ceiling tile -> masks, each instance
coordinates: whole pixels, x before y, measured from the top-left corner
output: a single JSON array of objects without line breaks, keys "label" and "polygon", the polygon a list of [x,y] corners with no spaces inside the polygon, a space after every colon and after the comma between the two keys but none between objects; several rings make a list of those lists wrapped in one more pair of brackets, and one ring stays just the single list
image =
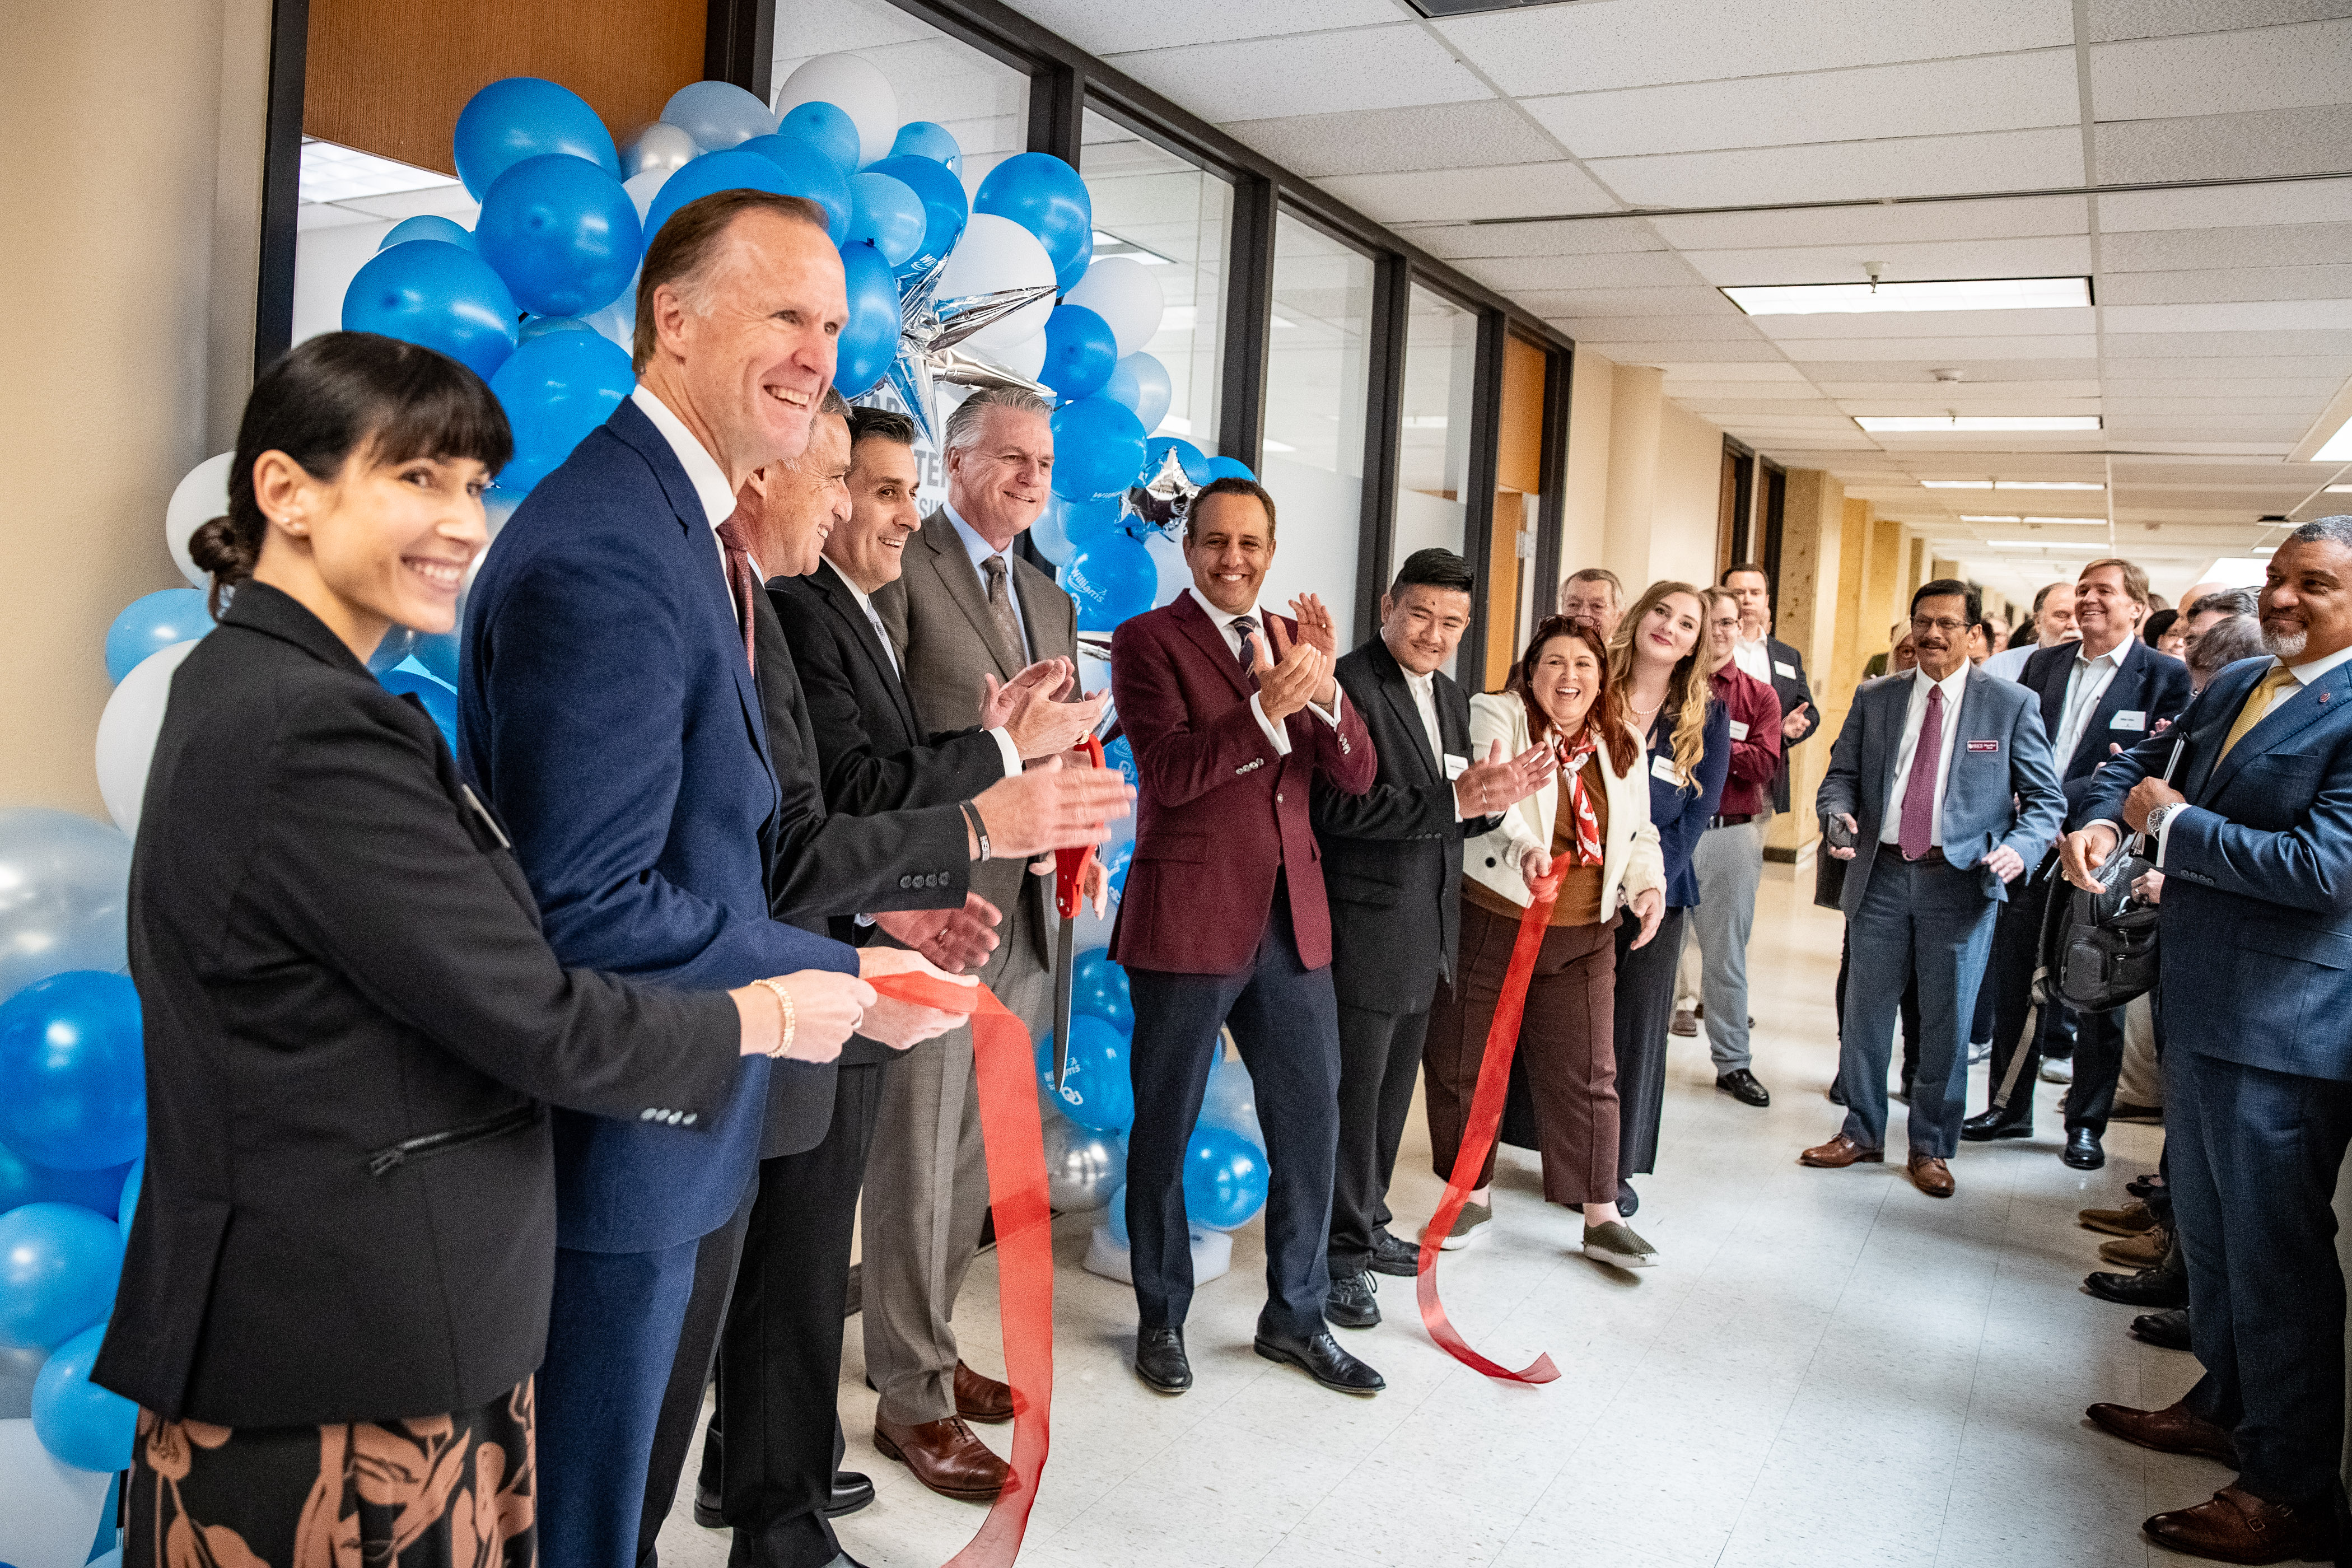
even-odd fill
[{"label": "ceiling tile", "polygon": [[1712,282],[1729,286],[1861,281],[1866,277],[1865,263],[1880,262],[1883,279],[1890,281],[1994,278],[2086,276],[2092,272],[2090,242],[2086,235],[1902,245],[1867,242],[1832,247],[1799,247],[1736,250],[1685,250],[1693,266]]},{"label": "ceiling tile", "polygon": [[1241,121],[1222,128],[1296,174],[1307,177],[1545,162],[1560,156],[1560,147],[1507,101],[1489,100]]},{"label": "ceiling tile", "polygon": [[2093,109],[2099,122],[2306,108],[2352,102],[2352,21],[2335,20],[2092,46],[2090,58]]},{"label": "ceiling tile", "polygon": [[1333,176],[1317,182],[1322,188],[1381,222],[1438,222],[1527,216],[1564,211],[1604,210],[1617,205],[1574,163],[1563,161],[1538,164]]},{"label": "ceiling tile", "polygon": [[1580,342],[1619,363],[1634,363],[1671,369],[1675,363],[1718,362],[1747,360],[1782,361],[1780,351],[1760,341],[1712,341],[1705,342],[1613,341],[1589,338],[1578,331],[1576,324],[1563,320],[1552,322]]},{"label": "ceiling tile", "polygon": [[1182,5],[1108,5],[1097,0],[1012,0],[1012,7],[1097,57],[1192,44],[1336,28],[1363,28],[1396,22],[1400,11],[1387,0],[1286,0],[1271,6],[1259,0],[1190,0]]},{"label": "ceiling tile", "polygon": [[[1664,252],[1664,245],[1643,220],[1609,218],[1563,222],[1482,226],[1409,226],[1401,230],[1408,240],[1439,257],[1451,259],[1514,258],[1544,261],[1557,258],[1626,252]],[[1669,257],[1674,270],[1671,279],[1645,279],[1641,281],[1690,282],[1694,276],[1679,259]]]},{"label": "ceiling tile", "polygon": [[2201,269],[2252,269],[2334,265],[2352,256],[2352,222],[2220,228],[2166,229],[2105,234],[2099,246],[2103,293],[2107,275],[2143,271],[2183,271]]},{"label": "ceiling tile", "polygon": [[1472,259],[1460,262],[1461,269],[1485,284],[1526,300],[1540,298],[1544,292],[1597,289],[1694,286],[1698,281],[1684,259],[1666,251]]},{"label": "ceiling tile", "polygon": [[2116,400],[2127,397],[2228,399],[2305,399],[2315,409],[2331,399],[2341,384],[2338,378],[2194,378],[2186,376],[2177,379],[2141,378],[2116,374],[2113,361],[2105,363],[2101,383],[2106,395]]},{"label": "ceiling tile", "polygon": [[1558,307],[1559,295],[1550,292],[1528,292],[1518,296],[1528,308],[1543,315],[1548,320],[1569,321],[1573,336],[1597,342],[1618,341],[1671,342],[1709,340],[1752,341],[1754,335],[1744,329],[1740,319],[1700,319],[1674,314],[1652,316],[1578,317]]},{"label": "ceiling tile", "polygon": [[1207,120],[1223,121],[1482,100],[1494,95],[1429,34],[1411,24],[1160,48],[1118,58],[1121,68]]},{"label": "ceiling tile", "polygon": [[2102,324],[2108,333],[2229,333],[2352,331],[2352,298],[2178,305],[2120,305],[2101,308]]},{"label": "ceiling tile", "polygon": [[1547,291],[1547,312],[1578,318],[1675,314],[1695,319],[1725,318],[1745,321],[1745,315],[1716,289],[1696,285],[1678,288],[1595,289]]},{"label": "ceiling tile", "polygon": [[2063,196],[2016,199],[1658,217],[1650,221],[1667,243],[1691,249],[1757,249],[1789,247],[1891,246],[2087,233],[2089,206],[2084,197]]},{"label": "ceiling tile", "polygon": [[2244,267],[2187,270],[2125,272],[2100,278],[2096,295],[2103,305],[2187,303],[2352,298],[2352,262],[2331,265],[2292,267]]},{"label": "ceiling tile", "polygon": [[2279,25],[2323,18],[2352,16],[2352,0],[2090,0],[2088,37],[2097,42]]},{"label": "ceiling tile", "polygon": [[1680,370],[1664,379],[1664,394],[1689,405],[1731,408],[1757,402],[1822,402],[1820,392],[1801,380],[1784,381],[1700,380],[1688,377]]},{"label": "ceiling tile", "polygon": [[1851,339],[1800,339],[1779,342],[1778,348],[1794,361],[1865,362],[1872,360],[1924,360],[1930,364],[1965,366],[1962,350],[1987,357],[2015,358],[2019,357],[2096,359],[2098,338],[2087,333],[2077,336],[2044,336],[1957,340],[1947,338],[1903,338],[1876,341]]},{"label": "ceiling tile", "polygon": [[[1999,357],[1951,351],[1961,346],[1946,340],[1936,342],[1937,356],[1918,355],[1909,363],[1883,360],[1809,360],[1805,367],[1809,375],[1824,384],[1851,382],[1885,383],[1902,380],[1938,384],[1931,373],[1937,369],[1958,369],[1963,374],[1962,388],[2021,382],[2040,384],[2087,378],[2096,374],[2096,367],[2085,364],[2069,350],[2061,357]],[[2036,344],[2045,345],[2061,340],[2038,339]]]},{"label": "ceiling tile", "polygon": [[1703,206],[1951,194],[2079,184],[2083,175],[2080,133],[2071,128],[1600,160],[1591,162],[1591,173],[1630,204],[1661,206]]},{"label": "ceiling tile", "polygon": [[[1898,400],[1923,398],[1932,394],[1962,409],[1994,401],[2014,401],[2025,396],[2046,396],[2063,399],[2095,398],[2102,395],[2103,382],[2085,378],[2003,382],[1980,384],[1928,383],[1925,377],[1906,381],[1830,379],[1816,374],[1811,383],[1823,395],[1841,401]],[[2065,363],[2077,372],[2090,368],[2074,360]]]},{"label": "ceiling tile", "polygon": [[2097,126],[2095,136],[2097,179],[2102,183],[2121,184],[2210,178],[2236,179],[2336,172],[2352,167],[2352,105],[2207,117],[2138,121]]},{"label": "ceiling tile", "polygon": [[1677,377],[1686,377],[1699,382],[1752,384],[1769,382],[1802,383],[1804,378],[1803,373],[1794,366],[1784,363],[1679,363],[1667,373],[1669,385]]},{"label": "ceiling tile", "polygon": [[2339,353],[2284,353],[2276,356],[2242,357],[2230,355],[2185,357],[2175,354],[2152,354],[2143,348],[2122,349],[2110,338],[2103,363],[2105,374],[2144,380],[2286,376],[2306,377],[2340,382],[2352,373],[2352,358]]},{"label": "ceiling tile", "polygon": [[2185,190],[2126,193],[2095,197],[2103,235],[2129,231],[2352,222],[2352,177]]}]

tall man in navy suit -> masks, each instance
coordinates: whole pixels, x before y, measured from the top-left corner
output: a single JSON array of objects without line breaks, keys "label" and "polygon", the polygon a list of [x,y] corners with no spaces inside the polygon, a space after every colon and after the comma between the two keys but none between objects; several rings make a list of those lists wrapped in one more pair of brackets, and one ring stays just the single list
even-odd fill
[{"label": "tall man in navy suit", "polygon": [[1839,1085],[1849,1112],[1839,1134],[1799,1156],[1804,1165],[1834,1168],[1884,1161],[1887,1116],[1887,1068],[1900,997],[1916,976],[1921,1008],[1920,1063],[1908,1106],[1909,1176],[1924,1194],[1947,1198],[1955,1191],[1948,1163],[1957,1148],[1965,1088],[1967,1039],[1999,907],[2011,883],[2044,855],[2063,820],[2063,805],[2033,693],[1976,670],[1967,659],[1968,630],[1981,617],[1976,590],[1948,578],[1920,586],[1910,604],[1917,669],[1865,684],[1850,708],[1816,800],[1819,816],[1838,821],[1853,842],[1831,853],[1852,861],[1840,899],[1852,939]]},{"label": "tall man in navy suit", "polygon": [[[2352,1127],[2352,516],[2333,516],[2298,527],[2270,561],[2260,602],[2263,637],[2273,657],[2237,662],[2216,676],[2165,736],[2152,736],[2102,770],[2072,815],[2079,826],[2061,845],[2067,877],[2080,887],[2116,850],[2123,828],[2146,833],[2162,873],[2160,986],[2168,1022],[2165,1055],[2168,1180],[2189,1279],[2191,1347],[2205,1374],[2179,1403],[2158,1411],[2100,1404],[2087,1413],[2098,1426],[2145,1447],[2218,1459],[2240,1472],[2211,1501],[2152,1516],[2143,1529],[2166,1549],[2242,1563],[2335,1557],[2344,1431],[2346,1298],[2332,1206]],[[2162,778],[2177,741],[2183,746],[2169,785]]]}]

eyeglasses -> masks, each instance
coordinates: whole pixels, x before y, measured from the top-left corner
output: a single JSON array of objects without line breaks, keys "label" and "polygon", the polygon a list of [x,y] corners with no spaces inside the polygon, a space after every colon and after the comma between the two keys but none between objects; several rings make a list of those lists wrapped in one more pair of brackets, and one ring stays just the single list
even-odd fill
[{"label": "eyeglasses", "polygon": [[1915,634],[1940,631],[1948,635],[1958,634],[1968,629],[1970,623],[1964,620],[1952,618],[1927,618],[1915,616],[1912,625]]}]

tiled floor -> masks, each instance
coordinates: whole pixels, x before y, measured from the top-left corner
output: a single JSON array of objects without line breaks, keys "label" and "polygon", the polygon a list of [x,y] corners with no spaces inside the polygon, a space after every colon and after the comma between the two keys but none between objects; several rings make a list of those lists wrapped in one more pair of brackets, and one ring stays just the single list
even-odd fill
[{"label": "tiled floor", "polygon": [[[2130,1313],[2081,1292],[2099,1239],[2074,1223],[2077,1207],[2121,1204],[2123,1182],[2154,1165],[2157,1129],[2117,1126],[2105,1171],[2079,1174],[2057,1161],[2056,1089],[2042,1089],[2041,1139],[1964,1149],[1950,1202],[1922,1197],[1894,1166],[1806,1171],[1793,1156],[1836,1130],[1840,1113],[1822,1098],[1834,1063],[1831,999],[1841,929],[1777,866],[1767,875],[1752,953],[1759,1072],[1776,1099],[1759,1112],[1715,1093],[1703,1041],[1675,1041],[1659,1173],[1643,1181],[1637,1227],[1663,1250],[1662,1266],[1637,1277],[1608,1272],[1574,1255],[1578,1216],[1541,1204],[1533,1156],[1506,1151],[1490,1238],[1442,1264],[1446,1306],[1475,1346],[1514,1366],[1549,1350],[1563,1375],[1540,1389],[1498,1385],[1455,1364],[1421,1330],[1409,1280],[1385,1281],[1385,1324],[1343,1339],[1388,1377],[1388,1392],[1367,1402],[1333,1394],[1251,1352],[1264,1254],[1255,1226],[1235,1236],[1234,1271],[1197,1297],[1187,1331],[1197,1386],[1172,1401],[1150,1394],[1129,1371],[1132,1296],[1078,1268],[1093,1215],[1061,1221],[1053,1452],[1021,1561],[1045,1568],[1297,1568],[1381,1563],[1541,1568],[1570,1564],[1966,1568],[2181,1563],[2147,1545],[2137,1526],[2149,1511],[2201,1500],[2230,1478],[2215,1465],[2147,1453],[2096,1432],[2081,1416],[2094,1400],[2168,1405],[2194,1379],[2189,1357],[2141,1345],[2124,1333]],[[852,1465],[876,1477],[877,1502],[839,1525],[848,1552],[871,1565],[942,1563],[970,1537],[983,1510],[930,1495],[870,1446],[871,1412],[854,1321],[840,1390]],[[968,1360],[1000,1373],[993,1258],[975,1267],[960,1309]],[[1432,1213],[1440,1192],[1417,1111],[1392,1195],[1405,1221]],[[660,1542],[672,1568],[724,1563],[726,1535],[697,1529],[682,1499]]]}]

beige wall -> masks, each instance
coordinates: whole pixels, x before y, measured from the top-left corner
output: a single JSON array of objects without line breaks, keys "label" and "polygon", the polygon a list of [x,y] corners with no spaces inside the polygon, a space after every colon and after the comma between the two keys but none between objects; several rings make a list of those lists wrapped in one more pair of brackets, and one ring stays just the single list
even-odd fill
[{"label": "beige wall", "polygon": [[0,211],[0,297],[15,301],[10,374],[0,379],[14,558],[0,604],[0,647],[10,677],[0,688],[0,804],[42,804],[102,815],[91,757],[97,721],[110,689],[102,663],[102,636],[119,609],[142,594],[182,584],[162,542],[163,507],[180,477],[230,439],[249,370],[267,56],[268,0],[73,0],[71,4],[12,6],[0,58],[0,127],[18,174]]},{"label": "beige wall", "polygon": [[1842,482],[1823,470],[1788,469],[1780,560],[1780,603],[1776,605],[1775,634],[1801,653],[1822,721],[1814,734],[1790,752],[1790,812],[1775,817],[1769,831],[1768,847],[1809,857],[1819,832],[1811,805],[1851,691],[1834,688],[1842,622],[1848,629],[1855,623],[1853,612],[1839,616],[1839,594],[1844,562],[1845,505]]},{"label": "beige wall", "polygon": [[[1647,565],[1640,584],[1670,577],[1704,584],[1712,574],[1715,563],[1721,487],[1723,437],[1721,430],[1668,399],[1661,409],[1657,468]],[[1630,578],[1629,588],[1639,591]]]},{"label": "beige wall", "polygon": [[1584,565],[1602,564],[1620,574],[1631,597],[1659,577],[1704,581],[1712,575],[1717,521],[1723,436],[1719,428],[1659,395],[1659,373],[1651,367],[1616,365],[1603,356],[1579,350],[1571,385],[1560,556],[1563,577]]},{"label": "beige wall", "polygon": [[1606,509],[1614,363],[1606,357],[1579,348],[1573,358],[1559,555],[1562,578],[1582,567],[1605,563]]}]

